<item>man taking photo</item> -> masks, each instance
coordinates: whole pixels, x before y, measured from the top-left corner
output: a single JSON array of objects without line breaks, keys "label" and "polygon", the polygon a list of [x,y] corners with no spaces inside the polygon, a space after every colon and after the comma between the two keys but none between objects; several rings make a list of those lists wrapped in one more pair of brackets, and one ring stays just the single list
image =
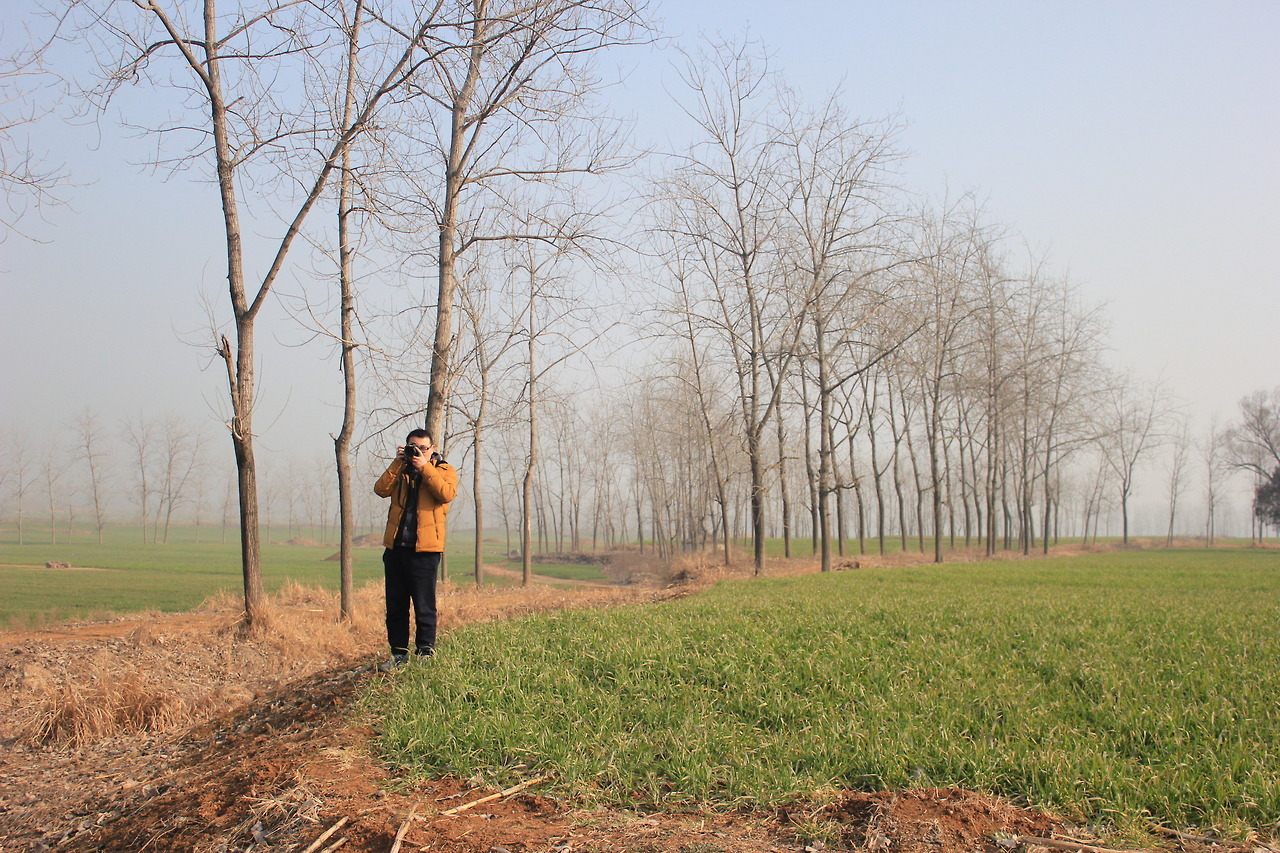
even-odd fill
[{"label": "man taking photo", "polygon": [[436,584],[445,544],[447,511],[457,492],[457,470],[444,461],[427,430],[417,429],[408,434],[405,445],[397,449],[397,455],[375,484],[374,491],[380,497],[391,499],[384,539],[384,561],[387,635],[392,657],[378,668],[386,672],[408,661],[409,653],[409,610],[412,605],[415,625],[414,650],[417,655],[430,655],[434,652],[437,624]]}]

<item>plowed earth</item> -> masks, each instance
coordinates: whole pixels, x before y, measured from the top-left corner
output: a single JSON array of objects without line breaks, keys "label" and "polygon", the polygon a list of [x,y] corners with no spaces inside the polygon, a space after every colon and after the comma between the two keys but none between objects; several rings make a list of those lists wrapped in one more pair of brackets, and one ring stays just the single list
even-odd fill
[{"label": "plowed earth", "polygon": [[[354,640],[318,642],[333,621],[333,603],[314,600],[277,602],[273,624],[290,636],[248,637],[237,631],[233,602],[192,614],[141,618],[0,636],[0,679],[5,695],[0,712],[0,851],[197,851],[201,853],[431,850],[452,853],[639,851],[643,853],[713,853],[855,849],[883,853],[1005,853],[1026,845],[1025,837],[1054,838],[1072,830],[1054,818],[1002,800],[957,789],[868,793],[836,792],[825,802],[797,803],[778,811],[645,814],[623,810],[589,810],[539,793],[537,786],[476,804],[499,791],[480,779],[441,778],[409,784],[379,760],[372,745],[374,730],[355,703],[362,691],[382,689],[395,677],[377,673],[378,596],[363,592]],[[172,684],[182,709],[170,719],[159,715],[95,736],[64,735],[43,743],[33,742],[32,727],[74,696],[74,685],[114,680],[114,674],[150,685],[159,696]],[[450,625],[552,607],[589,606],[681,594],[633,587],[536,593],[467,593],[454,590],[441,601]],[[318,646],[322,653],[309,657],[280,650]]]}]

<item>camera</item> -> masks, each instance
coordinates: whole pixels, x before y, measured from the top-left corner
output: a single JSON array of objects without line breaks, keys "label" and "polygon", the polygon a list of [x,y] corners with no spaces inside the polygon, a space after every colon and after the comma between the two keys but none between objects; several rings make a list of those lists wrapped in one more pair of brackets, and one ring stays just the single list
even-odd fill
[{"label": "camera", "polygon": [[424,449],[416,445],[409,444],[404,447],[404,455],[406,459],[422,455]]}]

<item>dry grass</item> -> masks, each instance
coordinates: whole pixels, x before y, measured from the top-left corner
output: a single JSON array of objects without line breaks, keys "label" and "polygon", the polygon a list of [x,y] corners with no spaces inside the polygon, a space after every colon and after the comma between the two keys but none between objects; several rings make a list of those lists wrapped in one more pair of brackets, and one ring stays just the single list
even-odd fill
[{"label": "dry grass", "polygon": [[187,706],[182,696],[155,686],[143,673],[135,670],[123,674],[99,670],[90,677],[87,685],[79,680],[65,682],[48,690],[38,705],[29,712],[20,728],[20,737],[30,744],[39,745],[57,742],[80,745],[123,732],[134,733],[168,728],[187,717]]},{"label": "dry grass", "polygon": [[240,705],[291,680],[373,652],[381,632],[381,590],[375,585],[357,591],[353,620],[339,621],[337,594],[290,583],[270,598],[262,618],[250,628],[243,622],[241,597],[229,593],[215,596],[192,613],[173,616],[149,614],[95,628],[115,631],[114,637],[65,642],[42,642],[39,632],[21,646],[20,664],[5,679],[10,698],[0,729],[34,746],[55,745],[78,746],[118,734],[166,730],[193,724]]},{"label": "dry grass", "polygon": [[[7,700],[0,704],[0,736],[16,737],[31,746],[77,747],[120,734],[163,731],[187,727],[242,706],[265,693],[329,667],[353,664],[385,650],[382,584],[369,584],[356,591],[352,619],[340,621],[337,593],[290,582],[270,597],[261,618],[248,627],[242,618],[243,598],[231,592],[214,596],[193,613],[170,616],[152,613],[115,623],[87,627],[112,632],[112,636],[54,642],[38,633],[15,647],[14,664],[1,674]],[[652,588],[558,588],[545,587],[481,589],[444,582],[439,589],[442,633],[465,623],[495,621],[541,611],[636,601],[653,596]]]}]

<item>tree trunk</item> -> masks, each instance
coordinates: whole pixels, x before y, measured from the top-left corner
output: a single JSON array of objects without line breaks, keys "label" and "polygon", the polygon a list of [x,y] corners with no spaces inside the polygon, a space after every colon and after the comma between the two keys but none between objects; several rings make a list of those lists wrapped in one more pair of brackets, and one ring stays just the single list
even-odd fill
[{"label": "tree trunk", "polygon": [[[340,296],[341,367],[343,379],[343,418],[340,429],[334,440],[339,512],[340,618],[345,623],[352,621],[354,605],[353,568],[354,529],[352,478],[350,452],[357,406],[354,350],[354,252],[351,235],[353,177],[351,170],[351,154],[348,146],[343,153],[339,188],[338,221]],[[350,126],[355,108],[355,85],[360,26],[363,14],[363,0],[356,0],[348,48],[345,98],[342,125],[344,130]]]}]

